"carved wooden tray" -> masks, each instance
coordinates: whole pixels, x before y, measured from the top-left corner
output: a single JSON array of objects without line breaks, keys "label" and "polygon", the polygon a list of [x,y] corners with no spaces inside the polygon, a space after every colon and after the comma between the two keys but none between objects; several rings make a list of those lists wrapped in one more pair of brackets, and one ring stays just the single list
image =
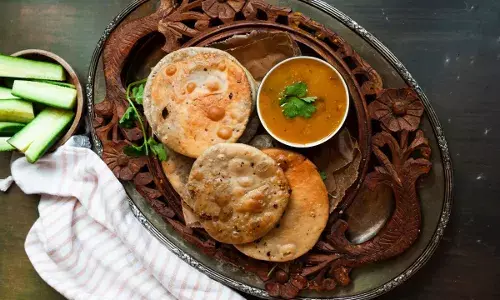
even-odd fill
[{"label": "carved wooden tray", "polygon": [[[99,41],[91,62],[87,86],[88,109],[87,130],[92,136],[95,151],[100,154],[124,185],[131,199],[130,205],[135,214],[148,230],[185,261],[213,278],[241,291],[264,298],[275,296],[289,297],[298,294],[307,280],[309,289],[301,292],[300,297],[325,298],[369,299],[388,291],[404,281],[426,262],[437,246],[448,220],[451,208],[452,170],[446,142],[437,118],[428,100],[413,78],[391,52],[369,33],[344,14],[321,1],[307,0],[264,1],[260,0],[235,1],[215,0],[143,0],[134,2],[112,21]],[[288,271],[290,280],[279,279],[276,271],[266,275],[272,266],[243,258],[210,240],[202,233],[185,228],[180,207],[180,200],[164,176],[159,162],[153,158],[129,158],[121,152],[124,146],[143,137],[138,129],[123,130],[116,123],[127,107],[124,97],[126,83],[146,77],[151,69],[165,54],[181,47],[206,45],[223,40],[235,34],[247,33],[253,30],[287,31],[301,47],[303,52],[320,57],[335,65],[347,81],[354,109],[349,112],[348,128],[360,144],[361,160],[357,179],[330,218],[325,234],[314,250],[301,259],[296,272]],[[344,235],[349,224],[341,219],[343,213],[363,201],[379,201],[361,197],[366,189],[376,189],[384,185],[389,187],[395,197],[394,206],[388,208],[389,214],[369,221],[367,233],[376,232],[355,246]],[[253,272],[246,272],[228,263],[235,258],[266,281],[266,286]]]}]

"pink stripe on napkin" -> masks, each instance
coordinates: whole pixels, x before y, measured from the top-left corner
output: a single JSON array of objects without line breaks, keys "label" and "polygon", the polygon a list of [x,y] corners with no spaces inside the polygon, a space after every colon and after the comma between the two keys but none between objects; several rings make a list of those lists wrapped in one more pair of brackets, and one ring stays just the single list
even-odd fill
[{"label": "pink stripe on napkin", "polygon": [[42,194],[38,209],[40,216],[29,232],[25,244],[25,250],[36,270],[45,281],[69,299],[162,299],[239,300],[244,298],[234,291],[211,279],[190,266],[180,259],[149,233],[133,215],[128,204],[127,196],[122,186],[102,160],[89,149],[64,146],[52,154],[46,156],[33,165],[27,162],[25,158],[20,158],[12,163],[12,176],[17,185],[27,194]]}]

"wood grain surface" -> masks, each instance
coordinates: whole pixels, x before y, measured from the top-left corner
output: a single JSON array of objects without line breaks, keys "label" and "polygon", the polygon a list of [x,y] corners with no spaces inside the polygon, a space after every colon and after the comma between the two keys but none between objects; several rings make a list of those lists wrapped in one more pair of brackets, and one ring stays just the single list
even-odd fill
[{"label": "wood grain surface", "polygon": [[[452,154],[455,172],[455,195],[451,221],[441,244],[428,264],[406,283],[380,298],[385,299],[500,299],[500,239],[497,228],[500,224],[500,177],[496,173],[500,168],[500,1],[494,0],[327,0],[374,34],[395,53],[425,90],[442,122]],[[97,41],[110,20],[128,4],[129,0],[0,0],[0,53],[9,53],[28,48],[40,48],[55,52],[65,58],[74,68],[84,83],[86,78],[88,64]],[[0,194],[0,299],[64,299],[58,293],[45,284],[32,267],[25,254],[23,245],[26,234],[37,217],[36,207],[38,198],[25,196],[15,187],[5,194]],[[0,154],[0,177],[8,176],[10,155]]]}]

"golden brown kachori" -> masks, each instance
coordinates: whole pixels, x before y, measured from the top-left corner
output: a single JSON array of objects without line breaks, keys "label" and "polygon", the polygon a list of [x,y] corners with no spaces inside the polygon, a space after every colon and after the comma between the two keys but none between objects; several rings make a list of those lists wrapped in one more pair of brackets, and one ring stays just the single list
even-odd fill
[{"label": "golden brown kachori", "polygon": [[260,238],[273,229],[280,219],[287,205],[289,197],[289,186],[284,174],[278,165],[272,158],[255,148],[244,144],[232,143],[222,143],[208,148],[195,162],[189,176],[188,187],[191,197],[194,202],[194,212],[198,215],[205,230],[215,239],[223,243],[234,244],[248,243]]},{"label": "golden brown kachori", "polygon": [[190,227],[202,227],[197,216],[192,210],[193,202],[187,188],[188,177],[195,159],[181,155],[170,149],[168,160],[162,162],[162,168],[167,178],[175,191],[178,193],[182,200],[182,209],[186,225]]},{"label": "golden brown kachori", "polygon": [[156,136],[168,147],[181,154],[195,158],[212,145],[219,143],[236,142],[243,133],[253,108],[256,89],[255,83],[249,72],[233,57],[227,53],[217,49],[198,47],[191,47],[174,51],[163,58],[153,69],[145,86],[143,107],[145,115]]},{"label": "golden brown kachori", "polygon": [[322,179],[314,164],[304,156],[290,151],[279,149],[266,149],[262,151],[270,156],[283,168],[291,189],[291,196],[287,207],[277,227],[273,229],[266,235],[257,241],[244,244],[234,245],[238,250],[250,257],[261,260],[277,262],[283,262],[292,260],[308,252],[317,242],[327,223],[329,212],[329,203],[327,191]]}]

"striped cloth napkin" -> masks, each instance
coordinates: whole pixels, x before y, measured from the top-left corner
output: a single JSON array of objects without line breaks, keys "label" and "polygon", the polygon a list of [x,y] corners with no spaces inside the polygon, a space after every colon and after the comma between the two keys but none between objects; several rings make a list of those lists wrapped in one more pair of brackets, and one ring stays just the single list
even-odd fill
[{"label": "striped cloth napkin", "polygon": [[180,259],[150,234],[134,216],[128,204],[127,196],[122,186],[107,166],[95,153],[88,149],[65,145],[53,153],[42,158],[35,164],[28,163],[24,157],[16,159],[11,165],[12,177],[19,187],[27,194],[42,194],[38,208],[40,216],[29,232],[25,244],[25,250],[35,269],[46,282],[69,299],[194,299],[235,300],[244,299],[239,294],[196,270]]}]

